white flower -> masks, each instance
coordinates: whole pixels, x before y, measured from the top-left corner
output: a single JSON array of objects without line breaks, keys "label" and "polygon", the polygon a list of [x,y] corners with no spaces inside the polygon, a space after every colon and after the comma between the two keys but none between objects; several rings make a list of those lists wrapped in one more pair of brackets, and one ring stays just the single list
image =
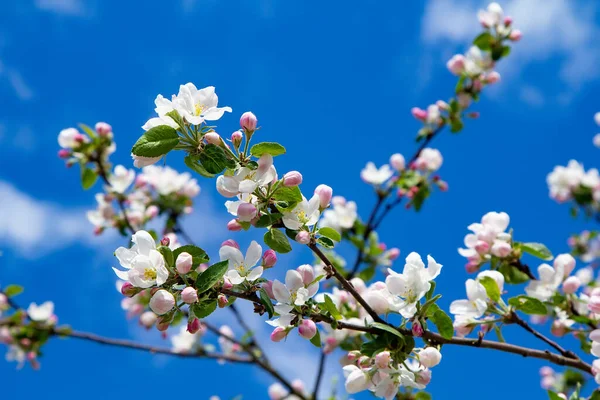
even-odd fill
[{"label": "white flower", "polygon": [[142,288],[148,288],[155,285],[160,286],[165,283],[169,275],[163,256],[156,250],[156,244],[153,238],[148,232],[142,230],[135,233],[132,237],[133,246],[129,249],[120,246],[114,253],[120,263],[127,271],[122,271],[112,267],[117,276],[122,280],[131,282],[134,286]]},{"label": "white flower", "polygon": [[441,121],[441,117],[440,108],[435,104],[433,104],[428,106],[427,111],[427,116],[425,120],[426,123],[434,125],[438,125]]},{"label": "white flower", "polygon": [[221,334],[218,339],[219,344],[222,352],[226,355],[230,355],[234,353],[238,350],[238,345],[225,337],[234,338],[235,336],[231,328],[228,325],[224,325],[219,328],[219,331]]},{"label": "white flower", "polygon": [[167,313],[172,310],[176,303],[175,299],[172,293],[163,289],[159,289],[161,290],[156,291],[150,300],[149,305],[151,310],[158,315],[163,315]]},{"label": "white flower", "polygon": [[403,300],[397,309],[403,317],[410,318],[414,316],[416,312],[416,304],[427,292],[431,286],[430,281],[436,278],[441,271],[442,265],[437,263],[431,256],[427,256],[428,262],[427,269],[418,253],[412,252],[407,256],[405,266],[401,275],[388,268],[389,275],[385,282],[390,293],[399,297]]},{"label": "white flower", "polygon": [[194,334],[188,333],[186,325],[181,325],[178,335],[174,335],[170,338],[172,346],[172,350],[177,353],[188,353],[192,351],[199,339],[201,330]]},{"label": "white flower", "polygon": [[17,362],[17,368],[20,369],[22,368],[25,362],[26,358],[26,353],[19,346],[15,345],[10,345],[8,349],[8,351],[5,357],[8,362],[14,361]]},{"label": "white flower", "polygon": [[287,228],[293,230],[298,230],[305,226],[309,227],[314,225],[318,222],[320,215],[320,209],[319,211],[320,201],[319,196],[316,194],[308,201],[304,196],[302,202],[298,203],[292,211],[283,213],[282,221]]},{"label": "white flower", "polygon": [[109,176],[108,179],[112,191],[123,194],[127,189],[133,182],[135,179],[135,172],[132,170],[128,170],[122,165],[117,165],[114,169],[114,173]]},{"label": "white flower", "polygon": [[233,112],[230,107],[217,108],[218,98],[215,92],[215,88],[211,86],[198,90],[195,85],[190,83],[181,86],[178,94],[173,100],[173,104],[176,110],[190,123],[194,125],[201,125],[205,120],[212,121],[220,119],[225,112]]},{"label": "white flower", "polygon": [[441,360],[442,356],[438,349],[432,347],[428,347],[418,352],[418,357],[420,362],[423,366],[427,368],[431,368],[439,364]]},{"label": "white flower", "polygon": [[[305,304],[308,299],[315,295],[319,287],[319,282],[308,282],[304,280],[302,274],[296,270],[288,270],[285,279],[285,284],[277,280],[274,280],[272,286],[273,295],[278,302],[275,306],[275,310],[280,316],[279,318],[266,322],[271,325],[277,327],[288,327],[295,315],[290,313],[295,306],[301,306]],[[314,276],[314,270],[313,273],[306,275]]]},{"label": "white flower", "polygon": [[343,368],[344,376],[346,377],[345,386],[346,391],[350,394],[357,393],[366,390],[372,386],[371,382],[367,374],[361,369],[355,365],[348,365]]},{"label": "white flower", "polygon": [[167,195],[179,192],[185,190],[186,186],[192,182],[196,183],[196,180],[192,179],[190,174],[186,172],[180,174],[175,170],[169,167],[148,166],[143,169],[143,174],[140,176],[141,180],[147,183],[161,195]]},{"label": "white flower", "polygon": [[464,241],[466,249],[458,248],[459,254],[470,259],[473,258],[480,260],[481,256],[489,256],[490,251],[498,240],[506,242],[510,242],[511,236],[505,233],[510,221],[508,214],[501,212],[489,212],[482,217],[481,223],[473,223],[467,228],[474,233],[465,235]]},{"label": "white flower", "polygon": [[247,167],[243,167],[238,169],[233,177],[221,175],[217,179],[217,190],[226,197],[233,197],[240,194],[250,194],[258,187],[266,186],[277,178],[277,173],[273,163],[273,157],[268,154],[263,154],[258,161],[258,168],[254,170]]},{"label": "white flower", "polygon": [[439,150],[430,148],[424,148],[419,154],[418,158],[415,160],[415,164],[419,169],[431,171],[431,172],[436,171],[442,166],[443,158]]},{"label": "white flower", "polygon": [[363,170],[362,170],[360,175],[362,180],[367,183],[375,185],[381,185],[393,176],[394,172],[388,164],[384,164],[378,169],[373,162],[368,162]]},{"label": "white flower", "polygon": [[97,210],[92,211],[88,211],[86,214],[88,220],[96,227],[108,227],[112,226],[112,220],[115,215],[115,212],[112,205],[112,202],[107,202],[104,194],[98,193],[95,197],[98,204]]},{"label": "white flower", "polygon": [[466,282],[466,291],[468,299],[462,300],[456,300],[451,303],[450,308],[450,312],[455,315],[464,318],[472,317],[473,318],[478,318],[484,315],[487,309],[487,305],[488,297],[484,286],[480,283],[472,279],[468,279]]},{"label": "white flower", "polygon": [[339,231],[352,228],[357,218],[357,204],[353,201],[348,201],[340,196],[334,196],[331,202],[333,207],[324,211],[322,220],[320,221],[319,226],[324,227],[330,227]]},{"label": "white flower", "polygon": [[478,13],[478,19],[484,26],[489,27],[494,27],[504,23],[504,15],[503,11],[501,7],[498,3],[493,2],[488,5],[487,10],[480,10]]},{"label": "white flower", "polygon": [[68,129],[61,130],[58,137],[58,142],[61,147],[67,149],[71,149],[77,147],[80,143],[76,141],[76,138],[82,138],[87,139],[87,137],[81,134],[77,129],[73,128],[66,128]]},{"label": "white flower", "polygon": [[38,306],[36,303],[31,303],[27,310],[27,314],[32,321],[40,322],[44,322],[49,320],[53,316],[54,310],[54,303],[50,301],[47,301],[42,304]]},{"label": "white flower", "polygon": [[221,247],[219,253],[221,262],[227,260],[229,263],[229,269],[226,276],[232,284],[240,284],[246,280],[252,282],[259,278],[263,272],[263,267],[261,266],[253,268],[261,258],[262,254],[262,248],[256,241],[252,241],[248,249],[244,258],[240,250],[235,247],[226,245]]},{"label": "white flower", "polygon": [[556,269],[549,265],[544,263],[538,267],[539,280],[532,280],[525,289],[525,291],[529,296],[542,301],[545,301],[551,298],[561,284],[564,278],[564,263],[556,263]]},{"label": "white flower", "polygon": [[160,94],[155,98],[155,103],[156,107],[155,110],[159,117],[154,117],[147,121],[142,127],[146,131],[153,128],[157,126],[166,125],[176,129],[178,128],[178,124],[171,117],[166,114],[174,110],[174,106],[172,102],[166,99]]},{"label": "white flower", "polygon": [[489,71],[494,67],[494,63],[489,52],[483,51],[477,46],[472,46],[468,51],[465,56],[465,70],[468,75],[472,76],[476,76]]},{"label": "white flower", "polygon": [[482,280],[483,278],[488,277],[494,280],[495,281],[500,293],[502,293],[503,292],[505,279],[503,274],[497,271],[489,270],[484,270],[486,271],[481,271],[477,276],[477,280],[478,282]]},{"label": "white flower", "polygon": [[134,166],[137,168],[141,168],[149,166],[156,163],[157,162],[162,158],[162,156],[156,157],[148,157],[138,156],[131,153],[131,158],[132,156]]},{"label": "white flower", "polygon": [[550,191],[550,196],[557,201],[562,202],[569,200],[571,196],[572,189],[576,188],[581,182],[585,175],[584,167],[575,160],[570,160],[567,166],[556,166],[552,172],[547,177],[547,181]]}]

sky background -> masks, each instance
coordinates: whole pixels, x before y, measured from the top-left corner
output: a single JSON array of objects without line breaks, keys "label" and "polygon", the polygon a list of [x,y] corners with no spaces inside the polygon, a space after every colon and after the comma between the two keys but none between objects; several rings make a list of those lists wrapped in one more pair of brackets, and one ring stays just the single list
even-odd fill
[{"label": "sky background", "polygon": [[[67,170],[56,156],[58,131],[66,127],[105,120],[113,126],[118,147],[112,161],[130,166],[129,149],[142,132],[140,127],[153,113],[155,95],[176,93],[180,84],[193,81],[198,87],[215,85],[221,104],[234,109],[218,122],[218,132],[227,135],[238,127],[240,113],[251,109],[260,119],[259,140],[278,141],[287,147],[288,155],[276,158],[278,171],[300,170],[304,175],[303,190],[309,194],[320,182],[332,185],[335,193],[356,201],[364,220],[374,203],[374,194],[358,177],[367,160],[383,165],[394,151],[412,156],[418,124],[408,110],[450,97],[456,80],[444,66],[453,53],[465,51],[479,29],[475,12],[484,2],[455,0],[310,2],[262,0],[187,0],[131,2],[68,0],[13,0],[0,3],[0,250],[0,284],[19,283],[27,289],[18,299],[22,304],[54,300],[60,321],[83,331],[165,345],[156,331],[146,332],[124,318],[115,284],[113,250],[125,241],[115,236],[93,237],[84,212],[95,207],[94,190],[82,192],[77,170]],[[451,186],[447,193],[435,192],[421,212],[396,210],[378,231],[384,243],[401,248],[403,258],[412,251],[432,255],[445,266],[436,284],[445,309],[453,299],[464,298],[464,260],[456,253],[470,224],[489,211],[507,211],[518,241],[540,241],[557,253],[567,251],[566,237],[590,224],[570,218],[568,209],[549,200],[545,179],[554,166],[575,157],[587,167],[597,166],[599,150],[592,146],[592,138],[599,130],[591,116],[600,109],[600,31],[599,5],[591,0],[512,0],[501,2],[525,36],[499,68],[503,81],[485,93],[474,109],[481,112],[480,120],[468,121],[461,135],[442,134],[433,144],[445,155],[440,174]],[[264,399],[272,378],[249,366],[220,366],[209,360],[181,360],[69,340],[53,340],[46,346],[41,371],[15,370],[15,364],[0,363],[3,394],[36,398],[57,392],[64,399],[104,399],[122,395],[144,397],[175,384],[202,400],[216,393],[224,400],[243,393],[246,399]],[[489,351],[446,346],[428,389],[436,399],[480,399],[484,390],[487,399],[547,398],[539,388],[538,361]],[[213,181],[199,178],[202,189],[195,211],[183,224],[201,246],[215,256],[220,242],[230,236],[224,226],[228,218]],[[317,360],[316,349],[293,333],[287,343],[269,343],[269,327],[257,315],[247,318],[286,376],[312,382]],[[312,256],[297,246],[267,277],[280,277],[285,269],[312,262]],[[508,341],[533,346],[540,346],[511,326],[505,332]],[[327,379],[340,374],[335,355],[327,365]],[[183,171],[180,154],[169,157],[168,164]],[[246,248],[251,236],[232,234]],[[229,313],[220,311],[215,322],[229,322]],[[402,270],[401,258],[394,269]]]}]

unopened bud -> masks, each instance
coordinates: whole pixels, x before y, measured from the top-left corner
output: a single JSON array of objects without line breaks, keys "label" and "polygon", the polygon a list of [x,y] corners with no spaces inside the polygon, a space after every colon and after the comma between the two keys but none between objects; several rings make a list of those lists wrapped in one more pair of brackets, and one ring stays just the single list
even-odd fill
[{"label": "unopened bud", "polygon": [[161,243],[162,246],[164,246],[168,247],[170,244],[170,238],[166,236],[162,238],[160,243]]},{"label": "unopened bud", "polygon": [[267,294],[271,299],[275,300],[275,296],[274,296],[272,287],[273,283],[273,281],[272,281],[268,280],[270,281],[265,282],[262,284],[262,288],[266,291]]},{"label": "unopened bud", "polygon": [[217,133],[213,131],[206,133],[204,137],[207,143],[215,145],[217,145],[217,146],[221,144],[221,139],[218,133]]},{"label": "unopened bud", "polygon": [[231,138],[232,143],[235,149],[238,149],[240,146],[242,141],[243,135],[239,130],[232,133]]},{"label": "unopened bud", "polygon": [[237,219],[231,219],[227,224],[227,229],[230,231],[238,231],[242,230],[242,226]]},{"label": "unopened bud", "polygon": [[95,128],[96,132],[101,136],[109,136],[112,132],[112,126],[107,123],[103,122],[100,122],[96,123]]},{"label": "unopened bud", "polygon": [[417,107],[413,107],[411,110],[412,115],[418,120],[423,122],[426,120],[427,116],[427,111],[419,108]]},{"label": "unopened bud", "polygon": [[129,297],[133,297],[134,295],[138,293],[138,288],[134,287],[132,283],[128,282],[125,282],[121,287],[121,292],[124,296]]},{"label": "unopened bud", "polygon": [[581,285],[581,281],[575,276],[570,276],[564,281],[562,285],[564,293],[568,294],[572,294],[576,292],[579,288]]},{"label": "unopened bud", "polygon": [[385,351],[378,353],[375,357],[375,365],[379,368],[384,369],[388,367],[391,360],[391,356],[389,351]]},{"label": "unopened bud", "polygon": [[404,170],[405,166],[405,159],[403,155],[398,153],[394,153],[390,158],[390,163],[393,168],[398,171],[400,171]]},{"label": "unopened bud", "polygon": [[293,171],[286,173],[283,177],[283,185],[287,187],[292,187],[300,185],[302,182],[302,175],[297,171]]},{"label": "unopened bud", "polygon": [[249,222],[257,216],[257,210],[255,206],[251,203],[244,202],[239,205],[237,212],[238,219],[243,222]]},{"label": "unopened bud", "polygon": [[278,342],[282,340],[286,337],[288,333],[287,330],[281,327],[276,327],[272,332],[270,336],[270,339],[274,342]]},{"label": "unopened bud", "polygon": [[412,325],[412,332],[415,337],[422,337],[424,332],[423,328],[420,322],[417,320],[418,321],[414,321]]},{"label": "unopened bud", "polygon": [[158,316],[152,312],[150,311],[146,311],[140,315],[139,320],[140,325],[141,325],[147,329],[149,329],[157,322]]},{"label": "unopened bud", "polygon": [[149,305],[152,311],[159,315],[163,315],[170,311],[175,305],[175,299],[173,295],[168,290],[160,289],[154,294],[150,300]]},{"label": "unopened bud", "polygon": [[197,318],[193,318],[192,320],[188,321],[187,327],[187,331],[191,334],[195,334],[196,333],[200,330],[201,326],[200,320]]},{"label": "unopened bud", "polygon": [[188,286],[188,287],[184,288],[181,293],[181,299],[187,304],[192,304],[198,301],[198,295],[196,289],[192,287]]},{"label": "unopened bud", "polygon": [[322,184],[321,184],[316,187],[314,193],[318,195],[319,199],[320,207],[322,209],[324,209],[328,207],[332,199],[332,188],[326,185]]},{"label": "unopened bud", "polygon": [[274,251],[270,249],[266,251],[265,252],[262,259],[262,263],[263,267],[268,268],[272,267],[276,264],[277,260],[277,256],[275,251]]},{"label": "unopened bud", "polygon": [[306,339],[311,339],[316,335],[317,329],[316,325],[312,320],[308,319],[303,319],[298,328],[298,331],[301,336]]},{"label": "unopened bud", "polygon": [[462,74],[465,70],[465,58],[464,56],[459,54],[460,55],[454,55],[447,63],[447,67],[449,71],[453,74],[458,76]]},{"label": "unopened bud", "polygon": [[192,255],[186,252],[181,252],[178,256],[176,260],[176,268],[179,273],[180,274],[184,275],[190,272],[191,269],[193,265],[193,259]]},{"label": "unopened bud", "polygon": [[243,113],[240,119],[240,125],[243,130],[247,133],[252,133],[256,130],[257,124],[257,117],[251,112],[246,112],[244,113]]},{"label": "unopened bud", "polygon": [[219,294],[217,298],[218,307],[221,308],[223,308],[227,306],[228,304],[228,300],[226,296],[222,294]]},{"label": "unopened bud", "polygon": [[295,238],[295,240],[299,243],[304,244],[308,244],[310,241],[310,235],[308,232],[304,231],[299,231]]},{"label": "unopened bud", "polygon": [[509,38],[510,40],[516,42],[522,39],[522,32],[519,30],[514,30],[510,33]]},{"label": "unopened bud", "polygon": [[58,151],[58,157],[64,159],[70,157],[71,153],[69,150],[65,149],[62,149]]}]

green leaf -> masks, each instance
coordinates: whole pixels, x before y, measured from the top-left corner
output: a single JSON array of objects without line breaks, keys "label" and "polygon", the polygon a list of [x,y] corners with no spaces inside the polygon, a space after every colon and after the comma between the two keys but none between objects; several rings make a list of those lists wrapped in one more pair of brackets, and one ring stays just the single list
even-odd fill
[{"label": "green leaf", "polygon": [[451,131],[453,133],[457,133],[461,131],[463,129],[464,125],[463,121],[461,120],[459,116],[450,119]]},{"label": "green leaf", "polygon": [[274,314],[274,308],[272,302],[265,289],[261,288],[259,291],[261,302],[264,305],[269,316],[269,318],[272,318]]},{"label": "green leaf", "polygon": [[264,241],[270,248],[279,253],[289,253],[292,249],[288,239],[284,233],[277,229],[271,228],[265,233],[264,237]]},{"label": "green leaf", "polygon": [[271,213],[273,214],[268,214],[262,215],[254,225],[257,228],[263,228],[268,227],[274,224],[280,220],[282,216],[282,214],[278,213]]},{"label": "green leaf", "polygon": [[414,207],[415,211],[419,211],[421,208],[425,200],[430,194],[430,190],[428,184],[423,184],[425,185],[420,186],[418,191],[417,191],[412,199],[411,203]]},{"label": "green leaf", "polygon": [[562,398],[555,393],[550,391],[548,391],[548,395],[550,400],[562,400]]},{"label": "green leaf", "polygon": [[336,230],[330,227],[323,227],[318,230],[319,234],[328,238],[334,241],[339,242],[342,240],[341,234]]},{"label": "green leaf", "polygon": [[317,243],[322,246],[328,249],[332,249],[335,245],[335,244],[332,240],[327,237],[322,236],[317,239]]},{"label": "green leaf", "polygon": [[506,263],[503,263],[498,270],[500,272],[504,275],[506,283],[513,284],[520,284],[529,281],[530,279],[526,274],[515,267]]},{"label": "green leaf", "polygon": [[374,263],[366,268],[359,272],[357,276],[361,279],[366,282],[371,280],[374,276],[376,272],[376,267]]},{"label": "green leaf", "polygon": [[98,176],[96,172],[93,170],[89,168],[84,168],[82,172],[81,178],[82,186],[85,190],[89,189],[94,185],[97,180]]},{"label": "green leaf", "polygon": [[191,309],[194,315],[199,319],[205,318],[214,312],[217,307],[217,299],[212,299],[214,300],[209,300],[204,302],[198,303],[191,305]]},{"label": "green leaf", "polygon": [[24,288],[21,286],[13,284],[11,284],[4,289],[3,292],[7,297],[13,297],[18,295],[24,291]]},{"label": "green leaf", "polygon": [[198,163],[199,157],[197,156],[187,155],[184,159],[186,166],[203,177],[212,178],[216,175],[215,174],[209,173],[202,165]]},{"label": "green leaf", "polygon": [[198,277],[196,281],[196,287],[199,295],[213,287],[224,275],[228,268],[229,262],[226,260],[216,263],[209,267],[202,273]]},{"label": "green leaf", "polygon": [[539,300],[534,298],[523,295],[519,295],[508,300],[509,305],[513,306],[515,309],[523,312],[530,315],[547,315],[547,309],[545,305]]},{"label": "green leaf", "polygon": [[590,398],[588,399],[591,400],[600,400],[600,391],[596,390],[592,393],[592,394]]},{"label": "green leaf", "polygon": [[166,262],[168,267],[173,267],[175,259],[174,260],[174,255],[171,249],[165,246],[159,246],[158,250],[163,256]]},{"label": "green leaf", "polygon": [[434,280],[430,281],[430,288],[428,292],[427,292],[425,296],[426,300],[430,300],[432,297],[435,290],[436,284]]},{"label": "green leaf", "polygon": [[98,136],[95,130],[88,126],[88,125],[81,123],[80,122],[79,127],[91,138],[95,138]]},{"label": "green leaf", "polygon": [[206,252],[202,249],[196,246],[192,245],[185,245],[179,247],[173,251],[173,255],[175,262],[180,253],[187,252],[192,256],[193,260],[193,266],[196,267],[200,264],[210,261],[208,256]]},{"label": "green leaf", "polygon": [[179,137],[175,129],[166,125],[161,125],[150,129],[143,134],[134,145],[131,152],[135,155],[145,157],[159,157],[166,154],[179,144]]},{"label": "green leaf", "polygon": [[258,157],[262,156],[264,154],[269,154],[272,156],[276,156],[281,155],[286,153],[286,149],[281,145],[277,143],[273,142],[263,142],[255,145],[251,147],[250,152],[253,156]]},{"label": "green leaf", "polygon": [[452,320],[445,312],[439,309],[432,314],[430,318],[434,324],[435,324],[440,335],[447,339],[451,339],[453,335],[454,330]]},{"label": "green leaf", "polygon": [[226,168],[235,168],[236,164],[234,160],[228,158],[224,150],[220,147],[216,145],[212,144],[207,144],[202,151],[199,156],[199,160],[206,171],[211,174],[218,174]]},{"label": "green leaf", "polygon": [[431,319],[434,314],[439,310],[440,310],[439,306],[436,304],[432,304],[425,310],[426,312],[426,316]]},{"label": "green leaf", "polygon": [[520,246],[521,250],[543,260],[549,261],[553,259],[553,255],[549,249],[543,244],[539,243],[535,243],[529,242],[531,243],[521,243]]},{"label": "green leaf", "polygon": [[288,205],[286,208],[294,207],[295,205],[303,200],[301,191],[298,186],[291,187],[281,186],[273,193],[273,197],[275,200],[288,203]]},{"label": "green leaf", "polygon": [[416,393],[415,398],[415,400],[431,400],[432,398],[430,394],[426,392],[421,392],[423,391]]},{"label": "green leaf", "polygon": [[482,50],[489,50],[494,39],[490,32],[485,31],[474,39],[473,44],[478,47]]},{"label": "green leaf", "polygon": [[497,282],[492,278],[488,276],[486,276],[481,279],[479,279],[479,282],[483,285],[486,290],[488,297],[494,301],[494,302],[498,302],[500,299],[500,291]]},{"label": "green leaf", "polygon": [[388,325],[382,323],[374,322],[371,325],[371,327],[377,328],[377,329],[385,331],[400,338],[404,341],[404,335],[402,335],[399,331]]},{"label": "green leaf", "polygon": [[310,343],[319,348],[321,347],[321,342],[320,333],[318,329],[317,328],[316,333],[310,340]]},{"label": "green leaf", "polygon": [[333,318],[337,320],[341,320],[342,316],[334,303],[330,297],[326,294],[324,295],[325,301],[319,305],[325,310],[330,313]]},{"label": "green leaf", "polygon": [[385,335],[378,335],[375,339],[361,344],[360,351],[362,354],[370,357],[374,354],[380,351],[385,349],[388,345],[388,341]]}]

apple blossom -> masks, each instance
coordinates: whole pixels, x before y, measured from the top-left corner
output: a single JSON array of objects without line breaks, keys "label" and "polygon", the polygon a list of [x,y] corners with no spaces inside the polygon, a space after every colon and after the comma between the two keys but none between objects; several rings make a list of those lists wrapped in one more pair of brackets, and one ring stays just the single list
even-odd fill
[{"label": "apple blossom", "polygon": [[198,330],[193,334],[187,331],[187,325],[182,325],[178,334],[171,336],[171,340],[172,346],[173,351],[177,353],[190,353],[196,345],[201,335],[202,330]]},{"label": "apple blossom", "polygon": [[152,297],[150,300],[149,305],[152,311],[158,315],[163,315],[169,312],[175,305],[175,299],[172,293],[168,291],[163,289],[159,289]]},{"label": "apple blossom", "polygon": [[155,313],[150,311],[146,311],[140,315],[139,320],[140,324],[146,328],[149,329],[155,324],[158,318],[158,317]]},{"label": "apple blossom", "polygon": [[253,282],[261,276],[263,272],[263,267],[261,266],[255,267],[262,255],[262,248],[256,241],[252,241],[244,257],[239,249],[228,245],[220,247],[219,254],[221,261],[229,261],[229,269],[226,274],[226,276],[232,284],[239,284],[245,281]]},{"label": "apple blossom", "polygon": [[464,72],[465,68],[465,59],[464,55],[458,54],[452,57],[447,63],[447,67],[450,72],[455,75],[459,76]]},{"label": "apple blossom", "polygon": [[183,275],[189,273],[192,267],[193,263],[193,259],[192,255],[186,252],[182,252],[177,256],[176,263],[176,268],[179,273]]},{"label": "apple blossom", "polygon": [[117,165],[114,170],[113,174],[109,175],[108,180],[110,184],[110,189],[118,193],[124,193],[127,189],[133,182],[135,179],[135,172],[132,170],[127,170],[123,165]]},{"label": "apple blossom", "polygon": [[292,171],[287,173],[283,176],[283,180],[282,182],[284,186],[291,187],[300,185],[302,182],[302,175],[297,171]]},{"label": "apple blossom", "polygon": [[308,232],[304,231],[301,231],[296,235],[294,240],[301,244],[309,244],[310,240],[310,235]]},{"label": "apple blossom", "polygon": [[116,275],[122,280],[131,282],[135,287],[148,288],[154,286],[160,286],[165,283],[169,275],[163,256],[156,250],[156,243],[150,234],[145,231],[138,231],[132,237],[133,246],[129,249],[120,246],[114,253],[120,263],[127,271],[122,271],[112,267]]},{"label": "apple blossom", "polygon": [[105,122],[97,122],[95,125],[95,129],[98,134],[102,136],[107,136],[112,133],[112,126]]},{"label": "apple blossom", "polygon": [[531,281],[525,289],[527,295],[542,301],[549,300],[556,291],[564,279],[564,265],[561,263],[556,263],[555,268],[554,268],[549,265],[544,263],[539,266],[538,269],[539,280]]},{"label": "apple blossom", "polygon": [[270,249],[266,251],[265,252],[262,258],[262,264],[264,268],[270,268],[274,266],[276,264],[277,260],[277,254],[272,250]]},{"label": "apple blossom", "polygon": [[397,171],[401,171],[405,169],[405,159],[403,155],[399,153],[394,153],[390,158],[390,165]]},{"label": "apple blossom", "polygon": [[415,160],[415,164],[418,169],[426,170],[431,172],[436,171],[442,166],[443,158],[439,150],[430,148],[424,148],[419,154],[418,158]]},{"label": "apple blossom", "polygon": [[566,279],[562,284],[563,290],[566,294],[572,294],[576,292],[579,288],[581,285],[580,279],[575,276],[571,276]]},{"label": "apple blossom", "polygon": [[311,339],[316,335],[317,329],[316,325],[315,324],[312,320],[308,319],[303,319],[298,328],[298,331],[301,336],[306,339]]},{"label": "apple blossom", "polygon": [[284,212],[282,219],[286,228],[293,230],[298,230],[304,227],[309,227],[316,224],[320,216],[320,200],[319,195],[316,194],[309,200],[303,197],[302,201],[295,206],[290,212]]},{"label": "apple blossom", "polygon": [[427,368],[431,368],[434,367],[440,363],[442,356],[440,352],[436,348],[432,347],[428,347],[418,352],[418,357],[421,364]]},{"label": "apple blossom", "polygon": [[343,367],[345,378],[346,376],[345,387],[346,391],[350,394],[354,394],[368,389],[372,385],[369,378],[362,369],[354,365],[350,365]]},{"label": "apple blossom", "polygon": [[64,149],[72,149],[78,147],[82,142],[86,142],[88,141],[87,137],[81,134],[77,129],[73,128],[68,128],[60,131],[58,138],[58,142],[60,146]]},{"label": "apple blossom", "polygon": [[32,321],[41,322],[47,322],[51,321],[53,316],[54,310],[54,303],[50,301],[47,301],[42,304],[38,306],[36,303],[31,303],[27,310],[27,314]]},{"label": "apple blossom", "polygon": [[240,119],[240,125],[242,129],[246,132],[250,132],[251,133],[255,131],[257,126],[257,117],[251,112],[247,112],[243,113]]},{"label": "apple blossom", "polygon": [[373,162],[368,162],[365,167],[361,172],[360,176],[364,182],[378,186],[384,183],[388,180],[393,176],[394,172],[389,165],[385,164],[378,169]]},{"label": "apple blossom", "polygon": [[476,318],[483,316],[487,309],[488,296],[484,286],[480,283],[472,279],[468,279],[466,282],[466,291],[468,300],[456,300],[451,303],[450,308],[451,313],[458,317],[467,318],[467,317]]},{"label": "apple blossom", "polygon": [[494,27],[500,24],[504,23],[504,13],[501,7],[498,3],[493,2],[488,5],[487,10],[480,10],[478,13],[478,17],[481,24],[485,27]]},{"label": "apple blossom", "polygon": [[163,156],[155,157],[146,157],[134,155],[133,153],[131,154],[133,161],[133,163],[136,168],[141,168],[153,165],[154,164],[159,161],[162,157]]},{"label": "apple blossom", "polygon": [[335,196],[331,201],[333,207],[324,211],[323,213],[323,217],[319,223],[319,226],[323,226],[330,227],[339,231],[350,229],[353,227],[358,216],[357,211],[357,204],[353,201],[346,201],[346,199],[340,196]]},{"label": "apple blossom", "polygon": [[232,112],[231,107],[217,107],[218,103],[218,97],[215,92],[215,88],[211,86],[201,89],[197,89],[195,85],[190,83],[180,86],[178,95],[173,98],[172,105],[186,121],[193,125],[201,125],[205,120],[210,121],[214,121],[220,119],[225,112]]},{"label": "apple blossom", "polygon": [[332,192],[333,194],[332,188],[326,185],[322,184],[321,184],[316,187],[316,188],[314,192],[315,195],[318,195],[319,199],[319,204],[321,209],[324,209],[328,207],[332,199]]}]

